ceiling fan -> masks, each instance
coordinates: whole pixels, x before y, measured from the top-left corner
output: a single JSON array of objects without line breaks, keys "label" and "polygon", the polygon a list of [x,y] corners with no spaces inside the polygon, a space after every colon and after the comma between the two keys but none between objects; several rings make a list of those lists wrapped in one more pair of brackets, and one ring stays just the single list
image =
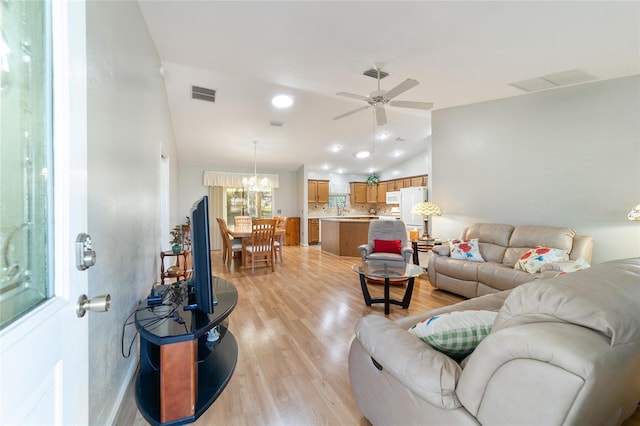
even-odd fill
[{"label": "ceiling fan", "polygon": [[377,126],[381,126],[387,123],[385,108],[386,103],[390,106],[408,108],[428,110],[433,107],[433,103],[425,102],[406,101],[392,100],[392,99],[419,84],[417,80],[409,78],[388,91],[380,90],[381,70],[380,66],[376,66],[378,89],[370,93],[368,97],[347,92],[339,92],[337,95],[365,101],[369,105],[360,107],[337,116],[332,119],[337,120],[366,109],[371,106],[374,108]]}]

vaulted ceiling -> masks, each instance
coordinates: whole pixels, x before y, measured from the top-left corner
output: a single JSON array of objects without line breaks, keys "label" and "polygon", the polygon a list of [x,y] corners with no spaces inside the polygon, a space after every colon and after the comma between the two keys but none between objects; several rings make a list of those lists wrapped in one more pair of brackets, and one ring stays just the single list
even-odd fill
[{"label": "vaulted ceiling", "polygon": [[[361,74],[378,63],[390,74],[380,82],[385,91],[412,77],[421,84],[399,95],[396,100],[434,102],[433,110],[527,94],[512,83],[577,69],[602,80],[640,74],[640,2],[522,1],[497,2],[375,1],[173,1],[139,0],[140,7],[161,59],[180,164],[223,170],[252,170],[255,140],[259,171],[298,170],[304,163],[310,171],[364,174],[384,170],[424,150],[431,131],[431,111],[386,106],[388,124],[376,127],[372,107],[335,121],[333,117],[367,104],[360,100],[337,96],[337,91],[366,95],[378,88],[376,80]],[[217,90],[215,103],[191,99],[191,85]],[[271,98],[278,93],[294,96],[294,105],[286,110],[271,106]],[[367,159],[355,159],[355,151],[373,148],[373,154]],[[381,131],[387,133],[387,139],[377,139]],[[282,127],[272,126],[271,121],[282,121]]]}]

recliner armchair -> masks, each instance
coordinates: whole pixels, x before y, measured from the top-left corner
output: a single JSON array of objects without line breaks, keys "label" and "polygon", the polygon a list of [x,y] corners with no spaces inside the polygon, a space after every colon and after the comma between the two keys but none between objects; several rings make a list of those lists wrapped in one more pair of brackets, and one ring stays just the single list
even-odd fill
[{"label": "recliner armchair", "polygon": [[[361,254],[362,261],[371,260],[378,260],[403,261],[409,264],[412,260],[413,250],[408,235],[406,224],[401,220],[372,220],[369,225],[368,238],[368,243],[360,245],[358,248]],[[375,240],[383,240],[387,241],[400,240],[400,252],[396,253],[383,251],[375,251]]]}]

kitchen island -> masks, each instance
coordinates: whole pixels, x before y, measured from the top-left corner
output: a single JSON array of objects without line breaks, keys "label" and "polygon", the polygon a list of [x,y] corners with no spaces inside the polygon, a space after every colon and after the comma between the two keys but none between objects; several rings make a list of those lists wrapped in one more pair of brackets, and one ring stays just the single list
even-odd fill
[{"label": "kitchen island", "polygon": [[340,256],[347,256],[360,257],[360,253],[358,249],[359,245],[367,243],[368,237],[369,221],[378,219],[376,217],[362,218],[326,218],[321,219],[321,250]]}]

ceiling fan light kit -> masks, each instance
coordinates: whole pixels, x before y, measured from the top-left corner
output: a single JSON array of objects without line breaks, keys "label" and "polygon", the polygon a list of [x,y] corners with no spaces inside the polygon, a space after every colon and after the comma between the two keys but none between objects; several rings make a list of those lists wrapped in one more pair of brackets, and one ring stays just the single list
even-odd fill
[{"label": "ceiling fan light kit", "polygon": [[[355,109],[334,117],[333,119],[337,120],[348,116],[373,106],[375,112],[376,124],[380,126],[387,124],[385,105],[396,107],[427,110],[433,108],[433,103],[428,102],[406,101],[393,101],[392,99],[396,97],[419,84],[416,79],[408,78],[396,86],[387,91],[380,89],[380,81],[382,78],[382,70],[376,66],[377,82],[378,87],[367,96],[360,95],[347,92],[338,92],[336,95],[364,101],[369,105],[361,107]],[[362,74],[372,76],[371,69]],[[388,73],[384,73],[384,77],[388,76]]]}]

